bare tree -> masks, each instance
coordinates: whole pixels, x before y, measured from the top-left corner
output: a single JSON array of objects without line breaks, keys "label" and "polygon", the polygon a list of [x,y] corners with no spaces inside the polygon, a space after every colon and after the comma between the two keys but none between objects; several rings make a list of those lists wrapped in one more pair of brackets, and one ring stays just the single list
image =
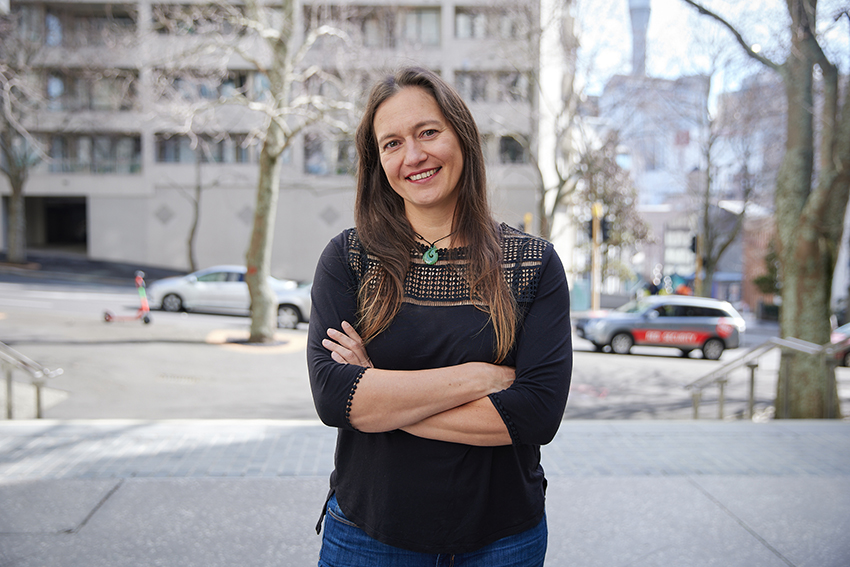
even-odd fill
[{"label": "bare tree", "polygon": [[[729,31],[747,55],[778,74],[784,83],[787,102],[786,151],[778,176],[775,197],[783,291],[780,321],[782,336],[799,338],[817,344],[828,343],[830,334],[829,319],[830,291],[837,255],[837,247],[842,237],[844,216],[850,194],[850,97],[840,91],[838,65],[829,59],[819,28],[818,0],[788,0],[788,47],[784,61],[778,62],[747,41],[742,31],[721,14],[693,0],[682,0]],[[836,384],[816,357],[800,355],[783,358],[781,372],[787,372],[790,379],[786,387],[782,380],[778,380],[777,415],[783,418],[820,418],[840,415]],[[837,23],[847,14],[845,6],[831,15]]]},{"label": "bare tree", "polygon": [[344,83],[338,76],[316,64],[310,65],[307,59],[311,49],[321,37],[346,38],[341,31],[329,25],[318,25],[303,37],[296,26],[301,20],[295,9],[301,5],[293,0],[282,0],[278,10],[272,11],[260,1],[248,0],[245,4],[245,16],[239,22],[265,44],[265,58],[256,57],[256,52],[241,50],[240,55],[265,74],[269,84],[270,98],[261,108],[267,118],[260,159],[260,170],[252,233],[246,256],[247,272],[246,276],[251,298],[251,325],[249,343],[265,343],[273,341],[276,324],[275,297],[269,285],[271,247],[280,181],[281,155],[297,136],[311,125],[322,122],[340,130],[346,130],[350,124],[339,114],[351,111],[354,107],[342,97],[334,98],[314,93],[304,88],[312,81],[335,84],[337,93],[347,92]]},{"label": "bare tree", "polygon": [[44,39],[24,21],[24,13],[16,11],[0,17],[0,115],[0,169],[7,178],[11,189],[9,217],[7,232],[7,261],[14,263],[26,263],[26,224],[24,191],[31,169],[47,156],[41,140],[28,129],[29,119],[45,107],[45,99],[37,73],[37,65]]},{"label": "bare tree", "polygon": [[607,237],[603,242],[603,261],[602,271],[603,279],[610,276],[626,280],[631,279],[635,276],[623,262],[614,261],[618,254],[614,253],[633,249],[635,245],[649,239],[649,228],[637,211],[637,192],[629,173],[617,163],[618,151],[620,144],[617,131],[611,131],[606,136],[600,147],[588,147],[579,158],[575,171],[579,179],[578,188],[574,200],[577,214],[576,221],[587,218],[594,203],[602,203],[604,212],[603,225],[607,225]]},{"label": "bare tree", "polygon": [[[89,54],[98,47],[112,50],[128,42],[135,15],[127,6],[108,6],[94,29],[89,29],[78,15],[60,6],[46,12],[44,5],[15,3],[9,14],[0,15],[0,169],[8,180],[11,191],[7,230],[7,260],[20,264],[26,261],[26,240],[25,187],[33,170],[43,161],[58,172],[91,171],[99,167],[109,171],[134,167],[132,156],[121,163],[113,155],[110,163],[95,164],[90,154],[84,157],[80,151],[74,160],[66,153],[69,140],[79,141],[84,138],[74,133],[90,131],[97,119],[95,115],[98,110],[131,110],[136,103],[135,90],[137,78],[133,72],[109,67],[99,59],[67,53],[65,46],[89,48]],[[46,130],[52,132],[53,141],[42,133]]]},{"label": "bare tree", "polygon": [[[196,152],[196,180],[192,196],[194,219],[189,234],[190,258],[197,221],[202,185],[199,168],[208,143],[220,141],[229,129],[221,115],[233,117],[232,113],[223,113],[222,108],[243,109],[242,121],[251,125],[248,142],[259,141],[259,171],[252,229],[246,252],[246,279],[251,299],[250,344],[273,342],[277,319],[277,299],[269,284],[272,245],[280,184],[282,154],[303,134],[314,127],[342,133],[350,129],[352,87],[359,87],[359,82],[343,78],[330,37],[343,44],[348,41],[347,35],[337,27],[328,24],[326,20],[341,14],[311,6],[313,16],[307,20],[297,10],[303,6],[294,0],[271,2],[249,0],[240,6],[224,2],[187,6],[163,6],[159,26],[193,38],[179,55],[169,54],[157,64],[156,82],[163,84],[158,90],[166,98],[163,112],[172,118],[171,132],[189,137]],[[250,72],[255,78],[254,89],[230,78],[234,61],[242,72]],[[224,93],[219,86],[229,81],[231,87]],[[319,47],[323,58],[311,52]],[[206,91],[206,96],[196,96],[199,90]]]},{"label": "bare tree", "polygon": [[[775,178],[777,164],[772,158],[769,148],[758,142],[757,138],[774,141],[781,140],[781,127],[784,121],[784,106],[777,100],[774,83],[762,81],[758,75],[745,82],[739,91],[721,96],[717,115],[709,117],[706,139],[701,146],[705,167],[700,179],[693,183],[691,189],[698,214],[698,253],[704,273],[694,291],[699,295],[708,295],[712,289],[713,277],[724,255],[741,235],[751,204],[764,198],[763,186]],[[733,185],[720,181],[721,176],[732,180]],[[736,205],[723,207],[723,200]],[[760,165],[760,169],[755,169],[754,164]]]}]

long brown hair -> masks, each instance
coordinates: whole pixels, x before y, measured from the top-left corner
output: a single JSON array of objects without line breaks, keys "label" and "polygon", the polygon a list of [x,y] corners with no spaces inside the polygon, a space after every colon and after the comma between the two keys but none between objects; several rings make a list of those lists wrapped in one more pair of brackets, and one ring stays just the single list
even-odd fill
[{"label": "long brown hair", "polygon": [[404,279],[410,265],[410,251],[416,244],[415,233],[406,216],[403,199],[392,189],[382,167],[374,129],[375,114],[382,103],[405,88],[416,87],[423,89],[431,95],[458,137],[463,157],[463,167],[458,184],[458,201],[453,219],[452,232],[467,246],[469,262],[467,276],[472,300],[482,302],[494,325],[496,338],[496,360],[502,362],[514,345],[516,326],[516,304],[502,274],[502,254],[499,225],[493,220],[488,201],[484,161],[479,131],[470,111],[457,92],[437,75],[425,69],[411,67],[402,69],[378,82],[372,90],[355,137],[358,159],[357,191],[355,219],[359,237],[366,252],[380,260],[380,267],[365,274],[359,291],[360,333],[366,343],[387,328],[402,306]]}]

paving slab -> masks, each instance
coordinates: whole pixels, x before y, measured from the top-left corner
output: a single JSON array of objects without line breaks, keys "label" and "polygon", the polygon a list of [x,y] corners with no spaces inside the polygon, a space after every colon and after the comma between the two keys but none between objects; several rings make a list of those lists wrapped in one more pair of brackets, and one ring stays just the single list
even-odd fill
[{"label": "paving slab", "polygon": [[[46,420],[0,422],[0,565],[12,567],[49,566],[66,567],[162,565],[194,566],[315,565],[321,541],[313,530],[327,491],[327,474],[331,471],[335,431],[312,421],[256,420]],[[767,423],[668,421],[565,421],[554,442],[542,449],[550,483],[547,495],[550,537],[547,566],[591,567],[600,566],[847,567],[850,556],[850,423],[831,421],[775,421]]]}]

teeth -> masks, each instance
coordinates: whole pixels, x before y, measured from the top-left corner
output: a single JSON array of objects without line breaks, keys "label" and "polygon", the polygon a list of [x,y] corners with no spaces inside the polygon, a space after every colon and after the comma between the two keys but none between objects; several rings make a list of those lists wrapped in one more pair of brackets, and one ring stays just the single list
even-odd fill
[{"label": "teeth", "polygon": [[433,175],[437,172],[439,168],[436,168],[419,174],[413,175],[408,178],[412,181],[417,181],[429,177]]}]

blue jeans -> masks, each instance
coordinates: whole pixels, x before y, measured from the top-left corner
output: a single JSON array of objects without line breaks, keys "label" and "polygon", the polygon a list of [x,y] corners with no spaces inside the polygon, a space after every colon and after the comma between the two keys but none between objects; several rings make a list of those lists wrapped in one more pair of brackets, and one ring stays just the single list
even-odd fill
[{"label": "blue jeans", "polygon": [[323,538],[318,567],[543,567],[545,557],[548,531],[545,517],[537,526],[519,534],[503,538],[476,551],[460,554],[432,554],[409,551],[382,543],[369,536],[344,516],[334,494],[328,503],[327,512],[324,523]]}]

